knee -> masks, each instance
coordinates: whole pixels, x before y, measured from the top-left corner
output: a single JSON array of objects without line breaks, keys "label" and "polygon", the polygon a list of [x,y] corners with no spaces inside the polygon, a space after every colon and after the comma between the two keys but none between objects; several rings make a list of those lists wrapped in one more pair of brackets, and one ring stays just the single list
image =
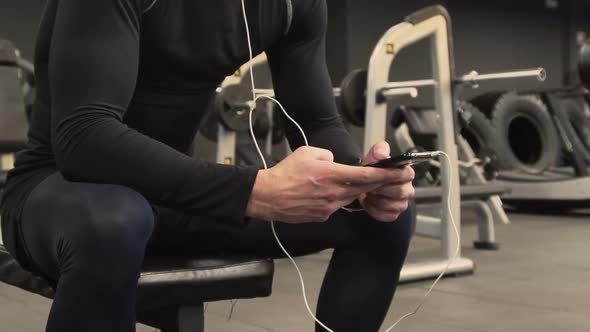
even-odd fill
[{"label": "knee", "polygon": [[82,199],[76,199],[75,206],[71,207],[76,213],[75,219],[68,222],[79,225],[66,228],[69,232],[64,239],[77,263],[87,267],[110,270],[115,273],[118,271],[123,272],[130,269],[135,270],[139,269],[143,260],[146,245],[152,233],[154,225],[154,216],[150,205],[141,195],[125,188],[112,188],[109,195],[103,195],[91,201],[86,201]]}]

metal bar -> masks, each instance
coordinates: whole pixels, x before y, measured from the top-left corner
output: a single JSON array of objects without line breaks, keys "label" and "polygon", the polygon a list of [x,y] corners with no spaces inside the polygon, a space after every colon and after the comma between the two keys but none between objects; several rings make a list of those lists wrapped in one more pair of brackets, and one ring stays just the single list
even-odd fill
[{"label": "metal bar", "polygon": [[217,156],[216,160],[218,164],[235,165],[236,138],[236,132],[225,129],[223,125],[219,123],[218,126],[218,133]]},{"label": "metal bar", "polygon": [[[260,95],[275,96],[275,93],[273,89],[256,89],[254,90],[257,95]],[[341,89],[339,88],[333,88],[333,90],[334,96],[339,97],[341,94]]]},{"label": "metal bar", "polygon": [[431,79],[424,79],[422,80],[405,81],[393,82],[389,82],[385,84],[381,90],[383,91],[391,89],[408,88],[414,88],[423,87],[434,86],[438,83],[435,80]]},{"label": "metal bar", "polygon": [[19,57],[18,59],[17,57],[16,64],[17,66],[28,74],[30,75],[34,75],[34,65],[30,62],[25,59]]},{"label": "metal bar", "polygon": [[441,235],[441,222],[440,218],[423,215],[418,214],[417,217],[415,233],[417,235],[434,239],[440,239]]},{"label": "metal bar", "polygon": [[388,89],[380,92],[380,94],[383,98],[388,99],[394,98],[396,97],[408,95],[412,98],[416,98],[418,95],[418,91],[416,88],[412,87],[410,88],[402,88]]},{"label": "metal bar", "polygon": [[547,77],[547,74],[544,68],[536,68],[538,69],[522,70],[518,71],[504,72],[484,74],[480,74],[474,70],[468,74],[462,76],[459,80],[459,82],[468,83],[475,83],[487,80],[505,79],[516,78],[535,78],[541,82],[545,81]]},{"label": "metal bar", "polygon": [[[439,261],[433,261],[413,263],[409,263],[405,264],[401,272],[400,279],[400,283],[431,278],[436,278],[446,268],[449,263],[449,260],[441,260]],[[456,260],[452,261],[447,271],[446,276],[451,276],[459,274],[471,274],[475,269],[474,261],[464,258],[459,258]]]},{"label": "metal bar", "polygon": [[[433,78],[437,83],[434,89],[435,105],[439,115],[439,124],[437,138],[439,150],[446,152],[449,160],[444,157],[441,169],[443,195],[442,199],[443,205],[448,204],[449,209],[442,209],[441,217],[442,221],[441,247],[443,258],[452,259],[456,253],[461,258],[460,236],[461,228],[461,213],[460,206],[461,200],[459,191],[460,185],[458,163],[458,154],[456,142],[454,98],[452,88],[453,81],[452,60],[448,22],[442,15],[431,19],[430,24],[434,30],[431,39],[431,47],[433,51],[431,55]],[[458,228],[459,240],[453,228]],[[428,20],[420,24],[428,24]],[[455,225],[452,225],[453,220]]]}]

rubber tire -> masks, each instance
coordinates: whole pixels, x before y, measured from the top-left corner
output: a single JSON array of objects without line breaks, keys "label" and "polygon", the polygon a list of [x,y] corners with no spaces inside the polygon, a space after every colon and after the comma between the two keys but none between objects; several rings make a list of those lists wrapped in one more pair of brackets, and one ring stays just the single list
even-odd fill
[{"label": "rubber tire", "polygon": [[[541,173],[547,169],[558,164],[560,157],[561,142],[547,107],[537,95],[519,95],[515,93],[508,93],[500,97],[494,108],[492,115],[492,124],[496,133],[496,150],[498,154],[501,169],[515,169],[530,173]],[[509,131],[512,121],[516,118],[526,118],[535,128],[539,134],[540,148],[539,158],[534,162],[528,163],[520,160],[511,146]]]},{"label": "rubber tire", "polygon": [[572,141],[572,143],[579,148],[583,155],[584,160],[590,163],[590,119],[584,115],[584,111],[579,103],[572,99],[564,99],[561,103],[561,111],[564,112],[568,120],[564,127]]},{"label": "rubber tire", "polygon": [[459,101],[457,104],[458,107],[471,114],[469,122],[461,121],[461,134],[467,141],[476,155],[477,155],[482,148],[495,148],[496,144],[496,132],[495,132],[491,122],[485,115],[485,114],[472,104],[465,101]]},{"label": "rubber tire", "polygon": [[482,113],[486,115],[487,118],[491,118],[491,115],[498,100],[498,99],[508,92],[504,91],[494,91],[492,92],[485,93],[474,98],[469,101],[473,105],[479,109]]}]

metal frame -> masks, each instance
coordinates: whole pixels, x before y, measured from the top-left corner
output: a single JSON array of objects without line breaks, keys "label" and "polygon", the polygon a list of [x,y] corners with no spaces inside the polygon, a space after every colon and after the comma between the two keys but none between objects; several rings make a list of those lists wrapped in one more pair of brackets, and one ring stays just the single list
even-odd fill
[{"label": "metal frame", "polygon": [[[401,88],[406,86],[389,82],[390,68],[397,54],[406,47],[426,38],[431,39],[433,77],[432,81],[425,81],[426,85],[432,86],[436,108],[439,112],[440,125],[438,131],[439,150],[446,152],[451,162],[443,162],[441,167],[443,194],[442,202],[449,202],[450,209],[444,209],[441,213],[441,257],[431,261],[406,264],[401,273],[401,281],[406,281],[436,277],[450,264],[449,273],[469,273],[474,271],[474,262],[461,256],[461,250],[451,222],[451,213],[458,229],[461,227],[459,186],[458,155],[455,140],[455,115],[452,88],[453,81],[451,50],[448,32],[450,27],[446,17],[440,13],[415,24],[405,22],[392,27],[379,41],[371,57],[368,72],[367,107],[364,149],[367,153],[375,143],[385,139],[387,126],[387,104],[378,102],[376,95],[384,88]],[[455,252],[459,253],[457,258],[451,262]],[[454,190],[449,192],[451,186]]]}]

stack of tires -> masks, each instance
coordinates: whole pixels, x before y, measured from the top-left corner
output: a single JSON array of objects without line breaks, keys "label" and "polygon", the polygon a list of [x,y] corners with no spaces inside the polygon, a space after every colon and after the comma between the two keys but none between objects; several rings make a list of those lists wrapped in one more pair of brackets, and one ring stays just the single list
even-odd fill
[{"label": "stack of tires", "polygon": [[[489,135],[488,145],[495,150],[498,160],[498,166],[504,170],[516,170],[528,173],[540,173],[568,162],[563,160],[563,141],[547,106],[538,95],[509,92],[507,93],[491,93],[475,98],[470,102],[482,111],[478,116],[484,119],[477,119],[483,123],[472,130]],[[563,99],[560,104],[561,112],[567,116],[568,121],[563,122],[563,130],[568,136],[573,137],[572,144],[583,147],[584,159],[590,162],[590,121],[584,112],[583,106],[575,99]],[[486,120],[488,129],[481,131],[481,127]]]}]

